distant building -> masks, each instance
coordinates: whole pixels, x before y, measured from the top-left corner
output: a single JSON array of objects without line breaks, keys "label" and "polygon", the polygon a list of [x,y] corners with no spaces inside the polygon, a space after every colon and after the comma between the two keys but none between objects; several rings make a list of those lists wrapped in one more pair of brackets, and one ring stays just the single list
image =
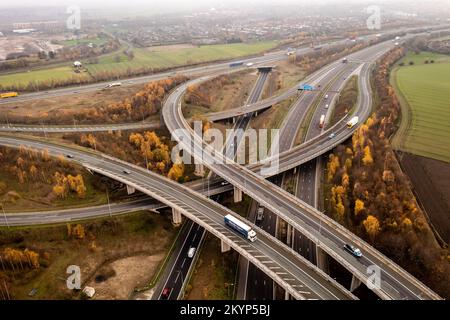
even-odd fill
[{"label": "distant building", "polygon": [[28,34],[36,31],[36,29],[28,28],[30,29],[17,29],[13,30],[13,33],[22,34]]},{"label": "distant building", "polygon": [[73,64],[74,68],[77,68],[78,69],[82,67],[82,63],[79,61],[75,61]]}]

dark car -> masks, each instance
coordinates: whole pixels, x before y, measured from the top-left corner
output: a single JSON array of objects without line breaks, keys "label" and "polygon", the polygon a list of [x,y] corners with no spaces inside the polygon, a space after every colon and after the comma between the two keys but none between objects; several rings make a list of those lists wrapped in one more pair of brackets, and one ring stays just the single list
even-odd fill
[{"label": "dark car", "polygon": [[161,299],[164,300],[168,300],[168,299],[170,295],[171,289],[167,287],[165,288],[164,288],[161,294]]},{"label": "dark car", "polygon": [[71,159],[75,157],[71,154],[67,154],[66,157]]},{"label": "dark car", "polygon": [[128,170],[123,170],[123,173],[128,175],[132,173]]},{"label": "dark car", "polygon": [[347,244],[345,244],[344,247],[344,249],[351,253],[354,256],[358,258],[360,258],[362,257],[362,253],[361,253],[360,249],[357,248],[351,245]]}]

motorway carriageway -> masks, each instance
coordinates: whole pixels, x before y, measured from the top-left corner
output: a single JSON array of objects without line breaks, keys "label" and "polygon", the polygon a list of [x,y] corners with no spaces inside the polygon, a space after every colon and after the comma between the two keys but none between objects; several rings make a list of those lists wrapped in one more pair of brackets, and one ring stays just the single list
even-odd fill
[{"label": "motorway carriageway", "polygon": [[[47,149],[52,156],[63,154],[70,154],[74,156],[73,161],[83,164],[89,171],[96,172],[128,185],[160,201],[173,208],[218,237],[270,275],[272,279],[288,290],[295,299],[354,299],[354,296],[300,256],[272,237],[253,225],[258,235],[258,241],[252,243],[239,236],[224,225],[223,220],[224,216],[228,214],[236,215],[232,211],[197,193],[184,186],[141,168],[108,156],[89,151],[83,151],[66,146],[14,137],[0,137],[0,145],[18,148],[24,144],[37,150]],[[129,174],[123,171],[128,170]]]},{"label": "motorway carriageway", "polygon": [[[218,174],[243,190],[251,196],[276,213],[283,219],[316,242],[320,242],[322,249],[348,268],[359,278],[363,281],[367,280],[366,270],[369,264],[379,265],[383,271],[382,289],[374,289],[382,298],[409,298],[413,299],[430,298],[438,298],[434,293],[402,269],[352,233],[311,207],[254,174],[250,171],[236,164],[218,165],[212,165],[216,160],[208,153],[204,154],[203,162]],[[164,119],[168,128],[172,132],[179,128],[191,129],[179,111],[179,99],[185,88],[168,97],[163,110]],[[370,96],[370,87],[368,81],[370,64],[366,63],[362,70],[360,80],[362,95],[360,103],[365,111],[370,110],[371,103]],[[361,248],[365,254],[365,257],[357,261],[342,249],[343,243],[351,243]],[[195,136],[195,149],[194,153],[201,154],[203,149],[208,147],[204,145],[199,137]],[[391,42],[387,42],[373,47],[381,51],[385,51],[393,46]],[[319,146],[313,158],[323,153],[326,146],[333,144],[328,141],[323,147]],[[191,138],[188,136],[179,136],[175,138],[182,144]],[[351,135],[351,130],[347,130],[347,136]],[[362,50],[366,53],[371,50]]]},{"label": "motorway carriageway", "polygon": [[[180,298],[184,295],[182,292],[187,284],[189,272],[190,272],[191,268],[195,268],[194,262],[200,250],[200,245],[206,234],[205,229],[189,220],[186,221],[188,231],[183,236],[185,239],[180,249],[180,251],[176,253],[176,258],[171,260],[167,267],[170,268],[169,273],[164,280],[164,286],[158,286],[155,291],[157,299],[164,299],[175,300]],[[261,95],[268,76],[268,71],[260,73],[250,94],[247,102],[252,103],[257,101]],[[247,117],[244,116],[236,121],[235,129],[240,128],[244,125],[242,120],[243,120]],[[187,257],[187,254],[190,248],[196,248],[195,256],[191,258]],[[163,297],[162,293],[164,289],[169,290],[169,297]],[[237,138],[239,142],[242,136]],[[236,145],[240,145],[238,141]]]}]

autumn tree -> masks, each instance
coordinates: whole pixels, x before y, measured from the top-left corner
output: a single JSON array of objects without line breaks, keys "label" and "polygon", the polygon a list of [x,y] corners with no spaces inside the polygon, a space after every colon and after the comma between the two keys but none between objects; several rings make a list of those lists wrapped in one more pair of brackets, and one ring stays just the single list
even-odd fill
[{"label": "autumn tree", "polygon": [[183,177],[184,173],[184,165],[181,163],[177,164],[174,164],[169,171],[167,176],[168,176],[169,179],[176,181],[178,181]]},{"label": "autumn tree", "polygon": [[362,160],[364,165],[369,166],[371,166],[372,165],[374,161],[372,155],[371,150],[369,146],[366,146],[364,149],[364,156]]},{"label": "autumn tree", "polygon": [[360,214],[360,212],[364,210],[365,209],[365,205],[363,201],[359,199],[358,198],[355,202],[355,207],[354,211],[356,216]]},{"label": "autumn tree", "polygon": [[379,233],[380,229],[380,224],[377,218],[372,215],[368,215],[368,217],[363,221],[363,225],[366,231],[371,238],[374,239],[377,234]]}]

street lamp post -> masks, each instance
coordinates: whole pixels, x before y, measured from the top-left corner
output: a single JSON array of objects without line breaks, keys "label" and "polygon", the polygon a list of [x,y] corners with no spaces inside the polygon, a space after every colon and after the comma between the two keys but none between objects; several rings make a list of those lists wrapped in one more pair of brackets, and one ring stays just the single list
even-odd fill
[{"label": "street lamp post", "polygon": [[8,129],[10,126],[9,120],[8,117],[9,110],[6,114],[5,112],[5,115],[7,123]]},{"label": "street lamp post", "polygon": [[106,187],[106,193],[108,206],[109,212],[109,216],[112,217],[111,207],[109,199],[109,196],[108,187]]},{"label": "street lamp post", "polygon": [[233,291],[234,289],[234,283],[225,283],[227,286],[227,294],[229,298],[230,296],[230,287],[233,287]]},{"label": "street lamp post", "polygon": [[8,229],[10,227],[7,219],[6,213],[4,209],[3,203],[1,203],[2,209],[4,216],[5,222],[7,226]]}]

